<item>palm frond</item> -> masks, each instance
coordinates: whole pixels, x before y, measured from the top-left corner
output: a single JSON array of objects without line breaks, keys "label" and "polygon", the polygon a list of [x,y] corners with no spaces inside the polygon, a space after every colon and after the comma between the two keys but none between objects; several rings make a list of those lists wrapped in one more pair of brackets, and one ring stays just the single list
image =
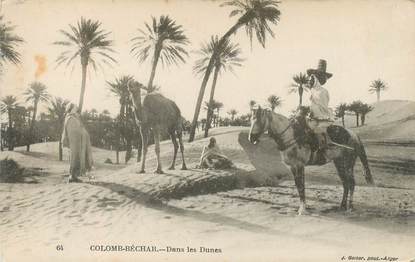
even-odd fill
[{"label": "palm frond", "polygon": [[280,20],[281,13],[279,9],[279,1],[273,0],[232,0],[224,3],[220,6],[229,6],[235,8],[230,13],[230,17],[240,15],[238,22],[240,25],[244,25],[246,33],[248,36],[252,45],[253,36],[255,35],[259,43],[264,47],[266,42],[267,36],[275,37],[275,35],[271,28],[272,24],[276,25]]},{"label": "palm frond", "polygon": [[10,25],[8,22],[3,22],[3,16],[0,16],[0,67],[5,62],[9,62],[13,64],[18,64],[21,58],[20,54],[16,49],[17,46],[24,42],[22,38],[14,34],[15,27]]},{"label": "palm frond", "polygon": [[196,61],[192,71],[196,74],[200,74],[204,73],[207,67],[212,56],[216,54],[215,60],[214,62],[215,66],[219,68],[219,73],[226,71],[233,72],[233,68],[238,66],[242,66],[242,62],[245,60],[240,57],[242,52],[238,44],[232,44],[228,38],[220,44],[219,37],[217,36],[212,36],[209,42],[205,43],[202,43],[200,50],[197,53],[201,58]]},{"label": "palm frond", "polygon": [[167,66],[174,64],[184,63],[189,53],[183,48],[189,44],[189,40],[185,35],[181,25],[177,25],[175,21],[168,16],[161,16],[158,18],[152,17],[151,24],[147,23],[144,24],[145,29],[138,29],[138,35],[131,39],[132,45],[130,52],[138,59],[139,63],[145,62],[149,57],[153,55],[156,47],[161,48],[160,57],[163,66]]},{"label": "palm frond", "polygon": [[101,22],[88,19],[82,18],[74,25],[69,25],[69,30],[60,30],[59,32],[64,36],[65,40],[55,42],[52,44],[63,46],[69,48],[61,53],[56,60],[57,67],[64,63],[67,68],[71,63],[72,65],[76,58],[84,57],[86,61],[91,62],[94,70],[95,70],[99,67],[98,56],[101,57],[103,64],[109,65],[118,61],[108,53],[116,53],[111,47],[113,46],[113,40],[109,39],[111,33],[103,29]]}]

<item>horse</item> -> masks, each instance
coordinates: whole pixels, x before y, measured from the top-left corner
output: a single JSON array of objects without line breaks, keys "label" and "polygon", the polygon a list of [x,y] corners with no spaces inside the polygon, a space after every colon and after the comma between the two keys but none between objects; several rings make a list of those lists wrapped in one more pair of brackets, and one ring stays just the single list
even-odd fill
[{"label": "horse", "polygon": [[[251,143],[257,144],[261,135],[266,131],[270,137],[274,139],[281,154],[283,163],[290,169],[294,177],[295,184],[299,194],[300,202],[298,212],[299,216],[306,212],[306,199],[305,194],[304,171],[306,165],[308,165],[313,152],[311,145],[307,143],[299,143],[299,139],[295,135],[293,125],[293,121],[285,117],[270,110],[259,107],[253,110],[250,130],[248,138]],[[364,174],[367,184],[374,185],[373,178],[369,166],[366,154],[365,149],[359,137],[351,131],[337,125],[332,125],[327,128],[327,132],[331,140],[336,141],[326,151],[326,160],[333,161],[343,185],[343,197],[340,206],[340,210],[353,210],[353,195],[355,187],[354,168],[357,157],[359,157],[364,167]],[[349,204],[347,205],[348,195],[349,197]]]}]

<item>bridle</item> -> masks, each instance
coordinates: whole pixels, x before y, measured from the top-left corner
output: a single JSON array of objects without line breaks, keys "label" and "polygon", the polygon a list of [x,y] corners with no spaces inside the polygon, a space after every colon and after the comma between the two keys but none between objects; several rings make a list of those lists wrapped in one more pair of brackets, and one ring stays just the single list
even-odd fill
[{"label": "bridle", "polygon": [[[268,126],[268,135],[272,138],[274,139],[277,144],[279,151],[284,151],[286,150],[297,143],[296,139],[294,139],[294,138],[288,141],[289,142],[283,140],[282,136],[292,127],[292,122],[290,121],[288,125],[283,131],[279,133],[275,133],[273,132],[271,127],[270,124]],[[270,123],[272,119],[272,116],[269,111],[267,116],[268,118],[269,124]]]}]

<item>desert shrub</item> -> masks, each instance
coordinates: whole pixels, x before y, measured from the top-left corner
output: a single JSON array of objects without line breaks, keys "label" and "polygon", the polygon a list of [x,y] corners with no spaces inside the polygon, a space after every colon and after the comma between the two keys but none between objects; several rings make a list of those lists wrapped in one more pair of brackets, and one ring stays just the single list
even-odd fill
[{"label": "desert shrub", "polygon": [[12,159],[4,158],[6,159],[0,160],[0,182],[6,182],[6,183],[18,181],[23,172],[23,168],[21,168],[17,162]]},{"label": "desert shrub", "polygon": [[112,160],[108,158],[104,161],[104,163],[109,164],[113,164]]}]

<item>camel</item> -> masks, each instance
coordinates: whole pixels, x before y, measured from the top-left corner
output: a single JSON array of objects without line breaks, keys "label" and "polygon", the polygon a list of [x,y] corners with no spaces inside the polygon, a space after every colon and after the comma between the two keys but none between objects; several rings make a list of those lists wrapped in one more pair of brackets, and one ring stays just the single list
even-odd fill
[{"label": "camel", "polygon": [[69,147],[71,152],[70,159],[70,173],[69,182],[77,182],[81,181],[76,177],[80,176],[85,175],[87,171],[91,171],[93,164],[92,153],[89,135],[87,131],[84,127],[79,117],[78,109],[75,105],[67,116],[65,120],[62,137],[62,143],[63,147]]},{"label": "camel", "polygon": [[[182,170],[187,170],[184,157],[184,148],[182,139],[183,125],[180,109],[178,107],[172,100],[166,98],[160,94],[155,92],[149,93],[144,97],[142,105],[141,102],[141,89],[146,89],[141,83],[129,81],[128,88],[135,110],[136,121],[139,126],[142,139],[142,154],[141,169],[139,173],[145,173],[145,165],[148,143],[148,139],[150,130],[153,131],[155,146],[155,151],[157,158],[157,168],[154,173],[163,174],[160,158],[160,135],[162,131],[167,131],[167,132],[171,138],[174,148],[174,153],[172,162],[168,170],[174,170],[177,153],[180,144],[182,159]],[[179,144],[177,142],[177,137],[179,140]]]}]

